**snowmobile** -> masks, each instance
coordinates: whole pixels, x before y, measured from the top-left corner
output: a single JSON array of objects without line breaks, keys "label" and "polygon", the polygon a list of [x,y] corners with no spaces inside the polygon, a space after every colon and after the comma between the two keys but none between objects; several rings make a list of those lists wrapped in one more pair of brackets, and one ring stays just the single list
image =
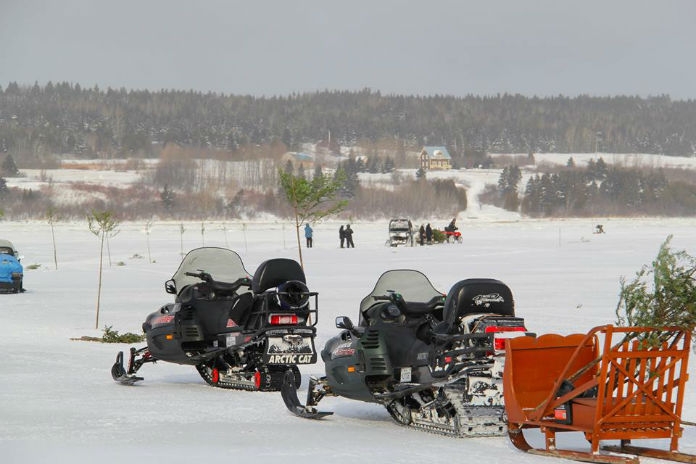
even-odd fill
[{"label": "snowmobile", "polygon": [[412,221],[406,218],[392,218],[389,223],[389,237],[386,243],[387,246],[396,247],[399,245],[414,246]]},{"label": "snowmobile", "polygon": [[456,283],[446,295],[436,290],[425,275],[416,270],[389,270],[380,277],[371,293],[361,301],[358,326],[345,316],[337,317],[336,326],[342,332],[327,341],[321,353],[326,376],[319,378],[311,376],[305,405],[299,401],[292,371],[286,374],[281,391],[285,404],[290,411],[300,417],[318,419],[333,413],[316,410],[316,406],[325,396],[337,396],[384,405],[393,419],[399,424],[445,435],[460,437],[505,435],[507,431],[502,388],[505,339],[528,334],[522,318],[515,316],[513,297],[508,286],[496,279],[467,279]]},{"label": "snowmobile", "polygon": [[314,342],[316,333],[318,294],[307,289],[304,271],[296,261],[284,258],[269,259],[260,265],[252,278],[246,271],[238,254],[228,249],[212,247],[204,247],[193,250],[186,255],[173,277],[165,283],[165,292],[176,295],[175,303],[169,303],[147,316],[143,325],[147,346],[139,349],[131,347],[127,370],[124,365],[124,353],[119,351],[111,372],[115,381],[129,385],[144,379],[136,374],[144,364],[163,361],[184,365],[194,365],[204,381],[213,386],[228,389],[278,391],[286,371],[292,372],[299,387],[301,377],[297,365],[316,363],[317,357]]}]

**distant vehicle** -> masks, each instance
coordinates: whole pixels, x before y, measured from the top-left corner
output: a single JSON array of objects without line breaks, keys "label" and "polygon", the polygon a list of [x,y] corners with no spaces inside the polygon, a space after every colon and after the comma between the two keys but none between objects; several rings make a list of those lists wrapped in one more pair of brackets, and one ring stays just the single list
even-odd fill
[{"label": "distant vehicle", "polygon": [[0,239],[0,254],[9,254],[20,260],[20,257],[18,252],[15,246],[8,240]]},{"label": "distant vehicle", "polygon": [[453,231],[451,230],[447,230],[447,226],[443,233],[447,242],[450,243],[452,242],[463,243],[463,239],[461,234],[462,233],[457,230]]},{"label": "distant vehicle", "polygon": [[7,240],[0,239],[0,291],[18,293],[24,291],[23,286],[23,267],[20,262],[19,254],[17,250],[11,242]]},{"label": "distant vehicle", "polygon": [[448,243],[453,242],[463,243],[463,239],[461,233],[459,232],[455,222],[457,218],[454,218],[448,226],[445,226],[444,231],[445,238]]},{"label": "distant vehicle", "polygon": [[392,218],[389,223],[389,238],[386,243],[386,245],[393,247],[400,245],[414,246],[413,235],[413,229],[411,219],[403,218]]}]

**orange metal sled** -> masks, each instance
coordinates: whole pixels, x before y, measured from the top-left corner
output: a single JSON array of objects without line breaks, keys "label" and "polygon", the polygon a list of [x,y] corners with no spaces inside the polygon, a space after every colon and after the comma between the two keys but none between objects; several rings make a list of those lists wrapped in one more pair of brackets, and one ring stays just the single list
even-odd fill
[{"label": "orange metal sled", "polygon": [[[552,334],[507,340],[503,390],[509,425],[509,436],[515,446],[527,452],[590,462],[611,463],[637,463],[640,455],[685,462],[696,462],[696,456],[678,452],[678,441],[682,434],[681,415],[685,384],[688,377],[687,371],[691,333],[677,328],[619,327],[609,325],[593,328],[589,333],[564,336]],[[556,432],[581,432],[590,443],[590,451],[559,450],[556,446]],[[545,434],[545,449],[534,449],[527,443],[522,432],[526,428],[538,428]],[[669,450],[630,446],[631,439],[669,439]],[[620,445],[603,449],[633,456],[600,453],[601,440],[620,440]]]}]

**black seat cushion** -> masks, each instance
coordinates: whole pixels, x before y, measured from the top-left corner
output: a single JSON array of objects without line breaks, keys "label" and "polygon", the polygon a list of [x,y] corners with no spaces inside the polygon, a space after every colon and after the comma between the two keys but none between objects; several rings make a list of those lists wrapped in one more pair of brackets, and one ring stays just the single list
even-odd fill
[{"label": "black seat cushion", "polygon": [[252,291],[255,293],[261,293],[271,288],[277,287],[282,283],[293,280],[302,282],[306,284],[305,274],[301,266],[296,261],[286,258],[274,258],[263,262],[257,269],[252,280]]},{"label": "black seat cushion", "polygon": [[443,311],[443,318],[449,328],[453,327],[461,317],[471,314],[489,313],[510,316],[514,316],[514,302],[511,290],[507,285],[497,279],[477,278],[475,279],[466,279],[456,283],[447,294]]}]

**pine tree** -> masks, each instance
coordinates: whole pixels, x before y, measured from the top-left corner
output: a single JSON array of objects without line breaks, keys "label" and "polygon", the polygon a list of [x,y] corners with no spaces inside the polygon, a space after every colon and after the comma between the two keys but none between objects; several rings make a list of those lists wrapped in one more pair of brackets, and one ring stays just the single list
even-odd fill
[{"label": "pine tree", "polygon": [[633,280],[628,282],[622,277],[621,282],[620,298],[616,308],[617,324],[622,326],[679,327],[693,333],[696,326],[696,259],[685,251],[672,251],[670,247],[671,234],[661,246],[657,257],[650,266],[646,265],[638,272]]},{"label": "pine tree", "polygon": [[353,198],[356,194],[359,188],[359,180],[357,168],[354,157],[350,156],[348,160],[340,164],[336,172],[334,179],[336,180],[343,179],[343,184],[340,189],[342,196],[349,198]]},{"label": "pine tree", "polygon": [[173,210],[175,202],[175,196],[174,192],[170,189],[167,184],[165,184],[161,193],[160,197],[164,207],[167,212],[171,212]]},{"label": "pine tree", "polygon": [[288,159],[285,166],[284,171],[285,173],[290,174],[294,174],[294,166],[291,160],[289,159]]},{"label": "pine tree", "polygon": [[314,169],[313,179],[314,178],[315,178],[323,176],[323,173],[321,164],[317,163],[316,162]]},{"label": "pine tree", "polygon": [[6,176],[11,177],[16,176],[20,173],[13,159],[12,155],[8,154],[2,164],[0,168],[0,172]]}]

